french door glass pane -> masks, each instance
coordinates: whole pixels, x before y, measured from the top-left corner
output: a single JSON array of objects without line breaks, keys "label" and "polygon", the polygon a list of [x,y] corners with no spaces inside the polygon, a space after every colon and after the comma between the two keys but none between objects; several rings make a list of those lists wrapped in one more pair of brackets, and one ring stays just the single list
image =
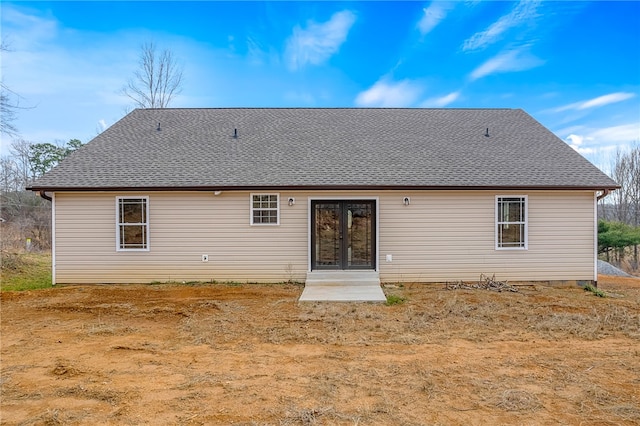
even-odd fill
[{"label": "french door glass pane", "polygon": [[321,267],[324,266],[339,266],[340,262],[340,205],[333,203],[315,204],[315,241],[316,265]]},{"label": "french door glass pane", "polygon": [[366,266],[371,265],[372,247],[371,248],[372,240],[372,207],[371,203],[349,203],[347,206],[347,232],[348,236],[347,245],[347,260],[348,266]]}]

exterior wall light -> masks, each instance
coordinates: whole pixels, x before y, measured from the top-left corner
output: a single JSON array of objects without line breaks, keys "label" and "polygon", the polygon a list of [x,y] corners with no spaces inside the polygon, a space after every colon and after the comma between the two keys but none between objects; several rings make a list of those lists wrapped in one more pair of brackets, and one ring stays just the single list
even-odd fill
[{"label": "exterior wall light", "polygon": [[289,197],[288,200],[288,204],[289,206],[293,206],[295,203],[295,198],[291,197]]},{"label": "exterior wall light", "polygon": [[403,200],[403,204],[406,206],[410,205],[410,197],[404,197]]}]

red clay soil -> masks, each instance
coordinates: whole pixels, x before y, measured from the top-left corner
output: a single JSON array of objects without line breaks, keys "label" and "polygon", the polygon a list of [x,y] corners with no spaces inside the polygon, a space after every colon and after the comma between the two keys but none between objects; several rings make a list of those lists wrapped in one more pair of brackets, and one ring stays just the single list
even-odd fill
[{"label": "red clay soil", "polygon": [[137,285],[69,286],[30,292],[2,292],[1,297],[1,387],[0,422],[4,425],[104,424],[375,425],[462,424],[466,425],[531,424],[640,425],[640,279],[600,276],[599,285],[610,297],[602,298],[581,289],[522,286],[517,293],[482,290],[446,290],[443,285],[388,286],[384,292],[406,298],[404,303],[391,306],[363,303],[297,303],[302,285]]}]

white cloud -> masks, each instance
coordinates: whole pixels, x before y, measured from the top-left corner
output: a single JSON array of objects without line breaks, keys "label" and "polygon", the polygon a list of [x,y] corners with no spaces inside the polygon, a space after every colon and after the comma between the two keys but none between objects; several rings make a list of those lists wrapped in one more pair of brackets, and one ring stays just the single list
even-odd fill
[{"label": "white cloud", "polygon": [[568,145],[591,161],[603,170],[607,168],[607,154],[617,149],[622,149],[640,141],[640,122],[601,128],[589,128],[576,126],[555,132],[559,135],[567,134],[571,130],[576,130],[564,138]]},{"label": "white cloud", "polygon": [[552,111],[556,112],[560,112],[570,110],[583,110],[591,108],[599,107],[614,103],[620,102],[637,96],[633,93],[625,92],[617,92],[597,97],[586,101],[578,102],[562,106],[557,108]]},{"label": "white cloud", "polygon": [[421,107],[430,108],[428,107],[435,108],[441,108],[447,106],[452,103],[456,101],[460,96],[461,92],[457,91],[444,96],[435,98],[431,98],[424,101],[420,104]]},{"label": "white cloud", "polygon": [[553,132],[558,135],[565,135],[575,133],[583,132],[583,131],[585,127],[582,125],[574,125],[566,127],[557,130]]},{"label": "white cloud", "polygon": [[536,16],[536,11],[540,3],[539,1],[521,0],[512,10],[509,14],[503,16],[484,31],[475,34],[465,41],[462,48],[466,51],[483,48],[497,41],[503,33],[510,29],[520,25],[529,19]]},{"label": "white cloud", "polygon": [[614,126],[598,129],[591,132],[588,136],[599,142],[606,143],[630,143],[640,141],[640,122],[630,124]]},{"label": "white cloud", "polygon": [[[581,147],[585,139],[585,136],[578,135],[574,134],[570,134],[565,140],[567,141],[571,148],[582,154],[591,154],[596,152],[595,148],[585,147]],[[587,138],[586,139],[590,141],[594,138]]]},{"label": "white cloud", "polygon": [[[75,138],[87,142],[103,127],[119,119],[130,102],[126,97],[119,95],[118,91],[135,70],[139,42],[150,34],[146,30],[125,31],[109,34],[70,28],[54,18],[52,13],[30,10],[22,5],[3,5],[1,22],[3,33],[8,36],[10,51],[2,54],[2,72],[4,81],[11,89],[21,96],[20,105],[26,107],[19,111],[15,124],[20,132],[20,137],[33,142],[50,142]],[[5,145],[0,143],[0,156],[6,153]],[[161,43],[164,38],[158,37]],[[104,123],[98,122],[102,118]]]},{"label": "white cloud", "polygon": [[104,119],[100,119],[97,124],[98,124],[97,130],[100,132],[104,131],[107,127],[106,121]]},{"label": "white cloud", "polygon": [[563,139],[578,147],[582,147],[586,141],[586,145],[629,144],[640,140],[640,122],[636,122],[614,126],[599,128],[589,128],[576,126],[558,131],[557,134],[565,134],[570,129],[574,131]]},{"label": "white cloud", "polygon": [[[30,14],[25,13],[17,8],[9,7],[2,7],[2,23],[5,28],[3,36],[3,42],[6,43],[8,48],[13,51],[19,51],[52,39],[58,34],[58,22],[53,19],[49,19]],[[20,37],[13,36],[14,33],[19,33]],[[6,28],[11,28],[11,31],[7,31]]]},{"label": "white cloud", "polygon": [[571,134],[565,139],[569,141],[572,146],[580,147],[579,146],[583,144],[584,138],[584,137],[579,135]]},{"label": "white cloud", "polygon": [[429,7],[423,9],[424,14],[419,22],[418,21],[417,27],[421,34],[425,35],[438,25],[446,16],[449,10],[453,9],[453,5],[443,2],[437,1],[433,1]]},{"label": "white cloud", "polygon": [[358,94],[355,100],[356,105],[362,107],[407,107],[413,105],[423,90],[420,85],[409,80],[404,80],[397,82],[388,81],[388,79],[384,78],[378,81],[370,88]]},{"label": "white cloud", "polygon": [[294,27],[293,34],[288,38],[285,53],[286,61],[290,70],[296,70],[302,68],[307,64],[318,65],[324,62],[337,52],[342,44],[346,41],[347,35],[356,18],[355,14],[349,11],[342,11],[334,14],[329,21],[322,23],[309,22],[307,28],[303,29],[299,26]]},{"label": "white cloud", "polygon": [[508,72],[523,71],[542,65],[544,61],[534,56],[520,48],[511,50],[504,51],[488,60],[478,67],[470,74],[469,79],[473,81],[491,74]]}]

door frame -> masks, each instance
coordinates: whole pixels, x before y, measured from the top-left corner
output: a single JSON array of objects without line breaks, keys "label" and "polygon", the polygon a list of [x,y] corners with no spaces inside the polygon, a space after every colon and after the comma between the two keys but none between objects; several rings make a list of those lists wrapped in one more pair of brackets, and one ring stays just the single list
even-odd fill
[{"label": "door frame", "polygon": [[[380,220],[379,217],[379,196],[349,196],[341,195],[339,196],[309,196],[307,200],[307,251],[308,249],[307,258],[307,271],[309,272],[313,271],[312,266],[312,229],[314,224],[312,222],[312,201],[373,201],[375,206],[375,240],[374,269],[364,269],[379,272],[379,234],[380,236],[379,227]],[[352,271],[358,271],[356,268]],[[352,270],[344,270],[348,272]]]}]

